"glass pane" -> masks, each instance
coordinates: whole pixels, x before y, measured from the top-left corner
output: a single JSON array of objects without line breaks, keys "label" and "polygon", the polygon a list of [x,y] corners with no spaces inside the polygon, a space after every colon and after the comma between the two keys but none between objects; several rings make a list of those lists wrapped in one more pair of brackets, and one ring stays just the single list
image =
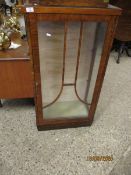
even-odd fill
[{"label": "glass pane", "polygon": [[78,74],[77,84],[77,88],[76,88],[80,98],[84,101],[90,106],[92,100],[94,89],[98,71],[99,66],[100,62],[101,56],[104,40],[105,32],[106,28],[106,24],[104,23],[89,22],[85,22],[84,24],[83,31],[81,48],[79,65]]},{"label": "glass pane", "polygon": [[38,22],[38,35],[39,45],[40,65],[41,81],[42,93],[43,115],[45,119],[56,118],[76,118],[87,117],[93,93],[99,65],[100,61],[103,42],[105,30],[105,25],[94,22],[50,22],[44,21],[46,22]]},{"label": "glass pane", "polygon": [[42,97],[43,107],[47,106],[48,105],[54,101],[58,96],[60,93],[62,85],[62,77],[63,61],[63,57],[64,37],[64,23],[60,22],[39,22],[38,25],[38,33],[39,43],[40,61],[41,81],[42,93]]}]

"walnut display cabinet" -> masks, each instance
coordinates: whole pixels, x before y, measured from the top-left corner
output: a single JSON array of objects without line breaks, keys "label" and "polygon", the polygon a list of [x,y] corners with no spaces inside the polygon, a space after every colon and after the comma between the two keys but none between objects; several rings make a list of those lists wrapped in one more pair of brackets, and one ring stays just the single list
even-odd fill
[{"label": "walnut display cabinet", "polygon": [[72,6],[54,5],[56,6],[44,3],[47,1],[35,1],[32,3],[25,2],[23,6],[19,6],[20,12],[25,13],[28,24],[28,28],[30,32],[30,39],[31,55],[33,63],[34,74],[36,118],[38,130],[43,130],[61,128],[74,127],[87,126],[92,124],[100,93],[108,61],[110,50],[111,48],[117,22],[122,10],[106,3],[106,7],[89,7],[88,3],[80,7]]}]

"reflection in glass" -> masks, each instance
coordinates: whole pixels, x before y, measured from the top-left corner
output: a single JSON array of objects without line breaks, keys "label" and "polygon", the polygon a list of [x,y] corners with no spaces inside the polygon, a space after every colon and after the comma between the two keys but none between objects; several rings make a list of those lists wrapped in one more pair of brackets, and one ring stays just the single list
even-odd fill
[{"label": "reflection in glass", "polygon": [[39,42],[40,60],[41,80],[42,92],[43,106],[45,106],[51,103],[59,94],[61,89],[62,79],[62,75],[63,55],[64,35],[64,23],[54,22],[39,22],[38,24]]}]

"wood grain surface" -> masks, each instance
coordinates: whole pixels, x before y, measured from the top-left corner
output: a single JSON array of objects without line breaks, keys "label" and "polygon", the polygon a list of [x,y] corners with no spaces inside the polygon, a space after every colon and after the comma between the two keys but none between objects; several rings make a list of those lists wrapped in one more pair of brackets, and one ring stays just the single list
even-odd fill
[{"label": "wood grain surface", "polygon": [[32,68],[31,64],[29,60],[16,60],[12,61],[0,61],[0,97],[1,99],[10,98],[23,98],[32,97],[34,96],[33,79]]},{"label": "wood grain surface", "polygon": [[0,60],[18,60],[23,59],[21,60],[25,59],[29,59],[29,49],[27,41],[25,41],[21,40],[18,44],[22,45],[18,48],[16,49],[11,49],[0,51]]}]

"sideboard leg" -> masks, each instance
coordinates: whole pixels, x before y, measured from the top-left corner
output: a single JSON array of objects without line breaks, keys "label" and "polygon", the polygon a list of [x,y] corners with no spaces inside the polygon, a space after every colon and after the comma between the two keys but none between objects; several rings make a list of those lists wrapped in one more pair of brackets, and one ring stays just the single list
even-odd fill
[{"label": "sideboard leg", "polygon": [[32,105],[35,106],[35,102],[34,98],[31,98],[30,100]]},{"label": "sideboard leg", "polygon": [[0,107],[3,107],[1,99],[0,100]]}]

